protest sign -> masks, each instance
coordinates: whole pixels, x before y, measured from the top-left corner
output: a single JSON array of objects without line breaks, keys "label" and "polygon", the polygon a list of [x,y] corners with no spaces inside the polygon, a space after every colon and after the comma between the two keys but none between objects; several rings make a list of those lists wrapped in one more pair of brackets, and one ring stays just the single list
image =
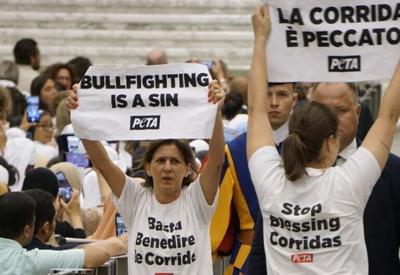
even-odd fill
[{"label": "protest sign", "polygon": [[173,64],[169,65],[144,66],[133,68],[98,67],[90,67],[80,82],[78,91],[79,101],[79,107],[71,113],[71,117],[74,130],[76,135],[81,138],[93,140],[147,140],[173,138],[210,138],[211,136],[217,109],[217,105],[208,102],[208,85],[211,79],[206,66],[198,64]]},{"label": "protest sign", "polygon": [[269,80],[276,82],[299,81],[313,82],[320,81],[360,81],[386,79],[390,78],[399,59],[400,55],[400,1],[384,0],[379,1],[371,0],[340,0],[332,1],[310,0],[283,1],[279,0],[265,0],[261,2],[269,3],[272,28],[267,45]]}]

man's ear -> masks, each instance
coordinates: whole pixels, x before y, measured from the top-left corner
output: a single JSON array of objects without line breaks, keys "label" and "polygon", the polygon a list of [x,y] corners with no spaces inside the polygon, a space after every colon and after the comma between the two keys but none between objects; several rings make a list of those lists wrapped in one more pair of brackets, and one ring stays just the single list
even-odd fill
[{"label": "man's ear", "polygon": [[297,92],[293,92],[293,109],[296,104],[298,99],[298,93]]},{"label": "man's ear", "polygon": [[51,223],[48,221],[47,221],[41,226],[40,230],[43,230],[45,234],[48,234],[51,230]]},{"label": "man's ear", "polygon": [[36,60],[36,56],[30,56],[30,66],[32,66],[35,62]]},{"label": "man's ear", "polygon": [[23,234],[26,239],[30,239],[33,235],[34,227],[34,225],[25,225],[24,229],[23,230]]},{"label": "man's ear", "polygon": [[357,119],[358,121],[360,116],[361,111],[361,107],[362,108],[360,103],[357,103],[356,109]]}]

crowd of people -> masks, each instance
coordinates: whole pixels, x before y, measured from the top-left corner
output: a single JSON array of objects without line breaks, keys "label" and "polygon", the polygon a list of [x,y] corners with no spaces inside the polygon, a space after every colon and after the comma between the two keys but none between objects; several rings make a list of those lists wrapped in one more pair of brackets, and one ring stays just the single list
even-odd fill
[{"label": "crowd of people", "polygon": [[[359,103],[357,84],[348,82],[288,83],[268,83],[266,44],[271,27],[267,6],[260,6],[253,13],[254,48],[249,76],[231,76],[223,60],[202,60],[188,57],[187,62],[206,64],[213,80],[208,88],[208,103],[219,105],[211,138],[194,140],[108,141],[81,140],[75,135],[70,116],[72,110],[79,108],[78,83],[92,63],[87,57],[78,57],[42,68],[39,46],[34,39],[21,39],[14,46],[14,62],[6,60],[0,63],[0,266],[3,274],[46,274],[51,268],[93,268],[101,265],[113,256],[128,253],[129,274],[212,274],[212,265],[224,257],[230,258],[223,274],[360,274],[381,275],[400,274],[400,176],[397,172],[400,161],[390,150],[400,112],[400,65],[396,69],[383,99],[377,118],[373,121],[367,106]],[[166,52],[161,49],[153,49],[148,54],[146,66],[168,63]],[[87,245],[65,242],[69,238],[86,239]]]}]

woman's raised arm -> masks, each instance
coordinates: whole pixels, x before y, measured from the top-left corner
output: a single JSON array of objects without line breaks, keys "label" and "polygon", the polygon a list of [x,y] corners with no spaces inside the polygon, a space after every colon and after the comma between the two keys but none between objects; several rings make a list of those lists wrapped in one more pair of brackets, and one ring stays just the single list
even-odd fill
[{"label": "woman's raised arm", "polygon": [[[202,189],[204,195],[208,204],[211,205],[214,201],[215,196],[219,185],[221,172],[224,160],[224,138],[222,120],[221,110],[222,109],[218,108],[213,131],[209,144],[208,158],[206,163],[200,175],[200,182]],[[222,89],[214,81],[209,88],[209,100],[216,104],[222,100],[224,93]]]},{"label": "woman's raised arm", "polygon": [[257,8],[256,9],[253,14],[252,19],[254,34],[253,54],[248,87],[248,113],[249,117],[248,121],[247,138],[247,155],[248,160],[258,148],[268,145],[275,145],[274,141],[272,137],[272,129],[268,119],[267,106],[268,99],[267,94],[267,84],[268,80],[267,76],[266,53],[266,42],[270,29],[270,23],[268,7],[264,5]]},{"label": "woman's raised arm", "polygon": [[379,164],[382,170],[386,162],[392,145],[393,138],[400,113],[400,63],[398,63],[389,85],[383,97],[382,101],[376,121],[372,126],[362,144],[362,146],[366,148],[373,153]]},{"label": "woman's raised arm", "polygon": [[[104,178],[114,194],[118,197],[120,197],[122,191],[126,180],[126,177],[123,171],[116,165],[112,162],[100,141],[82,140],[82,142],[88,155],[89,155],[90,159],[93,164],[99,171]],[[71,91],[68,99],[67,104],[70,109],[75,109],[79,106],[77,92],[78,85],[76,84]]]}]

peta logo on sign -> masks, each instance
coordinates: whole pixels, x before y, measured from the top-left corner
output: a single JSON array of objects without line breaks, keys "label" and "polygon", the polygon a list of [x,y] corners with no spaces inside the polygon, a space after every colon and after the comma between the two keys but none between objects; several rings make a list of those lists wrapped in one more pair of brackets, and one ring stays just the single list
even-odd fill
[{"label": "peta logo on sign", "polygon": [[329,69],[328,67],[329,72],[354,72],[361,71],[361,58],[358,54],[353,56],[328,56],[328,63]]},{"label": "peta logo on sign", "polygon": [[160,115],[156,115],[154,116],[131,116],[130,121],[130,130],[144,130],[149,129],[153,130],[155,129],[159,129],[160,123]]},{"label": "peta logo on sign", "polygon": [[291,256],[291,261],[294,263],[312,263],[313,261],[313,254],[309,253],[304,253],[302,254],[295,254]]}]

